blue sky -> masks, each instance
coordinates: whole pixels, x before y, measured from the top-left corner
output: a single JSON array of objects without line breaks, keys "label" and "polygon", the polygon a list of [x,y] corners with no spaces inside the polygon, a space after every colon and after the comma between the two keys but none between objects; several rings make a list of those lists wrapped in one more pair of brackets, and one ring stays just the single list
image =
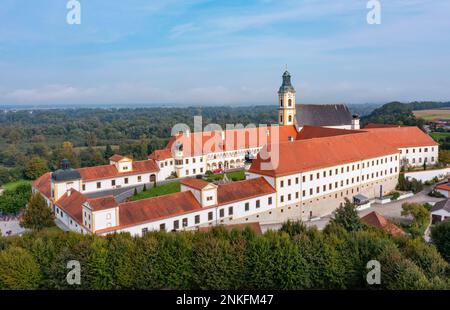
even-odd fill
[{"label": "blue sky", "polygon": [[81,0],[82,25],[67,25],[66,20],[66,0],[2,0],[0,6],[0,104],[112,104],[121,103],[202,104],[275,104],[277,90],[286,63],[292,75],[299,103],[353,103],[425,100],[450,100],[450,0],[382,0],[382,25],[367,25],[367,0],[222,0],[133,0],[121,1]]}]

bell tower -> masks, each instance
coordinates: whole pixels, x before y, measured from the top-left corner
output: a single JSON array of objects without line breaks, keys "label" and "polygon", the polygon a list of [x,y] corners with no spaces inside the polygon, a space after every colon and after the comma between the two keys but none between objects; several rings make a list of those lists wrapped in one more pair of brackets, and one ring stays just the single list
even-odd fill
[{"label": "bell tower", "polygon": [[283,80],[282,84],[279,89],[278,94],[279,103],[278,114],[278,121],[280,126],[285,125],[294,125],[294,121],[296,113],[296,102],[295,95],[296,97],[296,92],[294,88],[291,83],[291,77],[290,73],[286,70],[282,76]]}]

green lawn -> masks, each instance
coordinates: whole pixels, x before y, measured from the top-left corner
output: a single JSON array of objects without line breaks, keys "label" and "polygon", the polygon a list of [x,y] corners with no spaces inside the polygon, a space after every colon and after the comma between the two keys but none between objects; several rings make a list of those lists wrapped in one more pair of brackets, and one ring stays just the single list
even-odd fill
[{"label": "green lawn", "polygon": [[[237,181],[244,180],[245,180],[245,172],[244,170],[240,170],[238,171],[230,172],[226,173],[229,180]],[[214,174],[206,178],[206,180],[210,182],[215,181],[222,180],[224,175],[220,173],[218,174]]]},{"label": "green lawn", "polygon": [[30,184],[31,186],[32,181],[28,180],[18,180],[18,181],[7,183],[1,186],[3,188],[10,191],[14,191],[19,185],[26,184]]},{"label": "green lawn", "polygon": [[433,132],[429,135],[437,142],[445,140],[449,135],[450,137],[450,132]]},{"label": "green lawn", "polygon": [[155,188],[149,188],[144,192],[140,192],[136,195],[129,198],[133,201],[153,197],[179,192],[180,190],[180,183],[178,182],[175,182],[166,184],[162,185],[159,185]]}]

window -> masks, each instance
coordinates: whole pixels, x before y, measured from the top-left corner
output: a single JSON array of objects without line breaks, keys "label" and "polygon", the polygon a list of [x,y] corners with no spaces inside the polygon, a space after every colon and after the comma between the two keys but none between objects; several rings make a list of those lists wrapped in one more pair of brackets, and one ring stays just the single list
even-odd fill
[{"label": "window", "polygon": [[189,164],[189,159],[185,159],[185,163],[188,164]]},{"label": "window", "polygon": [[203,173],[203,168],[200,168],[200,173]]},{"label": "window", "polygon": [[161,224],[160,225],[160,231],[165,231],[166,229],[166,227],[164,223],[163,223]]},{"label": "window", "polygon": [[196,163],[196,159],[194,157],[192,160],[193,163]]},{"label": "window", "polygon": [[284,180],[280,181],[280,187],[283,188],[284,186],[284,181],[282,181]]},{"label": "window", "polygon": [[326,177],[326,171],[323,171],[323,177]]},{"label": "window", "polygon": [[212,201],[213,200],[213,196],[207,196],[207,201]]},{"label": "window", "polygon": [[189,175],[189,170],[186,169],[185,172],[186,175]]},{"label": "window", "polygon": [[260,208],[260,200],[256,200],[256,208]]},{"label": "window", "polygon": [[97,182],[96,185],[98,190],[99,189],[101,188],[101,182]]},{"label": "window", "polygon": [[272,205],[272,197],[268,197],[268,205]]},{"label": "window", "polygon": [[111,213],[107,213],[106,218],[108,220],[112,219],[111,218]]},{"label": "window", "polygon": [[209,212],[208,215],[208,221],[212,221],[213,219],[213,212]]},{"label": "window", "polygon": [[245,203],[245,211],[249,211],[249,203],[247,203],[249,202]]},{"label": "window", "polygon": [[302,192],[302,196],[305,197],[306,195],[306,191],[304,189]]},{"label": "window", "polygon": [[299,179],[300,178],[296,177],[295,182],[297,184],[299,184]]},{"label": "window", "polygon": [[316,193],[320,193],[320,188],[318,185],[316,188]]},{"label": "window", "polygon": [[142,235],[144,235],[148,233],[148,228],[142,228]]},{"label": "window", "polygon": [[224,209],[220,209],[219,214],[219,215],[221,218],[225,216],[224,211]]},{"label": "window", "polygon": [[200,222],[200,215],[196,215],[195,218],[195,224],[199,224]]},{"label": "window", "polygon": [[288,186],[291,186],[291,179],[288,179]]},{"label": "window", "polygon": [[288,201],[292,200],[291,199],[291,194],[288,194]]},{"label": "window", "polygon": [[317,173],[316,176],[318,180],[320,177],[320,173]]},{"label": "window", "polygon": [[304,175],[302,178],[302,182],[303,182],[307,181],[304,179],[306,179]]},{"label": "window", "polygon": [[299,192],[296,192],[295,194],[295,198],[298,199],[299,197]]},{"label": "window", "polygon": [[323,185],[323,190],[325,193],[326,189],[326,185]]},{"label": "window", "polygon": [[193,169],[193,174],[196,174],[196,169]]},{"label": "window", "polygon": [[228,209],[228,214],[229,216],[233,215],[233,208],[231,205]]},{"label": "window", "polygon": [[174,230],[180,229],[179,228],[179,220],[175,220],[173,223]]},{"label": "window", "polygon": [[313,195],[313,189],[311,187],[310,191],[310,195]]},{"label": "window", "polygon": [[313,175],[311,173],[310,177],[310,181],[314,180],[313,179]]},{"label": "window", "polygon": [[284,201],[284,195],[281,195],[280,198],[280,202],[283,203]]},{"label": "window", "polygon": [[85,191],[86,189],[86,185],[84,183],[82,186],[82,190]]},{"label": "window", "polygon": [[124,181],[125,184],[128,184],[128,178],[125,178]]},{"label": "window", "polygon": [[187,227],[188,225],[188,218],[183,218],[182,223],[183,227]]},{"label": "window", "polygon": [[138,176],[138,182],[141,182],[142,181],[142,177],[140,176]]},{"label": "window", "polygon": [[115,186],[116,184],[116,180],[111,180],[111,186]]}]

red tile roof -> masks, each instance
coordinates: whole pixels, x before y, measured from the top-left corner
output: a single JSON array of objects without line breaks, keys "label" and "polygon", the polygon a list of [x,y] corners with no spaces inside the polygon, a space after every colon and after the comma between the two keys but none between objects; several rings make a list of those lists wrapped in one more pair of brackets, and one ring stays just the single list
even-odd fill
[{"label": "red tile roof", "polygon": [[210,184],[210,183],[201,179],[191,178],[187,178],[180,181],[181,184],[192,188],[195,189],[200,190],[204,188]]},{"label": "red tile roof", "polygon": [[51,197],[51,172],[48,172],[43,175],[34,181],[32,183],[32,187],[39,191],[40,193],[50,199]]},{"label": "red tile roof", "polygon": [[164,149],[160,150],[156,150],[151,154],[147,157],[150,159],[153,159],[159,161],[168,159],[173,158],[172,151],[171,153],[170,149]]},{"label": "red tile roof", "polygon": [[442,183],[444,184],[440,184],[436,186],[435,185],[435,189],[445,190],[446,191],[450,191],[450,187],[449,183]]},{"label": "red tile roof", "polygon": [[115,196],[110,195],[96,198],[92,198],[87,199],[87,200],[93,211],[99,211],[114,208],[117,206],[117,203],[114,197]]},{"label": "red tile roof", "polygon": [[185,134],[174,137],[170,140],[166,149],[170,149],[178,143],[183,144],[183,150],[184,156],[198,156],[203,154],[226,151],[231,151],[255,147],[261,147],[271,142],[288,141],[289,135],[295,139],[297,131],[293,125],[291,126],[273,126],[252,128],[228,130],[223,130],[226,139],[222,140],[222,131],[216,131],[190,133],[189,137]]},{"label": "red tile roof", "polygon": [[[374,158],[399,153],[398,149],[374,136],[369,133],[360,133],[356,134],[351,134],[302,140],[278,144],[278,153],[275,146],[268,146],[264,147],[252,164],[248,171],[264,175],[275,176],[279,176],[308,171]],[[274,154],[279,156],[277,161],[275,157],[270,163],[271,157],[263,159],[260,157],[264,154],[268,154],[266,150],[274,147]],[[262,164],[268,165],[264,168]]]},{"label": "red tile roof", "polygon": [[123,159],[129,159],[126,157],[121,155],[115,154],[108,159],[111,161],[117,162]]},{"label": "red tile roof", "polygon": [[[62,196],[59,199],[55,204],[72,217],[76,221],[83,226],[82,219],[82,204],[87,201],[87,197],[75,190],[71,189]],[[70,195],[68,194],[70,190]]]},{"label": "red tile roof", "polygon": [[391,222],[387,220],[381,215],[375,211],[374,211],[361,218],[361,221],[366,224],[370,226],[382,229],[392,235],[397,236],[405,235],[405,232],[396,225]]},{"label": "red tile roof", "polygon": [[262,177],[241,181],[234,182],[221,185],[219,185],[218,190],[218,204],[220,205],[227,204],[251,198],[270,194],[275,193],[275,189]]},{"label": "red tile roof", "polygon": [[437,146],[439,144],[432,139],[429,135],[425,133],[417,127],[410,127],[407,126],[403,127],[377,128],[370,128],[363,130],[369,132],[379,138],[381,142],[387,143],[398,148],[413,147],[433,146]]},{"label": "red tile roof", "polygon": [[146,222],[154,221],[187,213],[203,209],[202,207],[194,196],[191,191],[185,191],[141,200],[123,203],[119,205],[119,215],[120,227],[112,227],[113,230]]},{"label": "red tile roof", "polygon": [[315,138],[334,136],[344,135],[351,134],[359,133],[363,133],[365,131],[357,130],[349,130],[343,129],[329,128],[317,126],[311,126],[307,125],[302,128],[302,130],[298,133],[297,138],[297,140],[301,140]]},{"label": "red tile roof", "polygon": [[90,167],[81,168],[77,169],[81,175],[83,181],[89,181],[117,177],[131,175],[146,173],[155,172],[159,171],[159,168],[154,160],[145,160],[141,161],[136,161],[132,163],[133,170],[129,171],[120,173],[117,169],[115,165],[106,165]]}]

